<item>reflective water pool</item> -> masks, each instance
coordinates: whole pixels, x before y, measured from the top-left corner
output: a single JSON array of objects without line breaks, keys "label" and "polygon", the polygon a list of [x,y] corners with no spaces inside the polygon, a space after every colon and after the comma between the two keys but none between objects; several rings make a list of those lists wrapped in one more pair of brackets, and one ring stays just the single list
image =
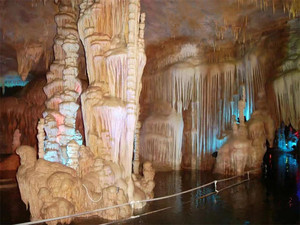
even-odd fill
[{"label": "reflective water pool", "polygon": [[[251,175],[251,180],[244,183],[225,190],[205,198],[200,197],[214,191],[214,185],[189,193],[173,198],[148,204],[145,209],[134,213],[143,215],[134,219],[118,222],[120,224],[300,224],[300,178],[299,157],[297,154],[281,153],[274,150],[267,152],[264,159],[263,173],[257,176]],[[156,197],[162,196],[179,192],[201,185],[220,178],[207,172],[193,171],[177,171],[172,172],[161,172],[156,175],[156,182],[155,193]],[[29,215],[20,199],[17,187],[8,189],[0,189],[1,195],[1,224],[8,224],[29,221]],[[97,218],[91,218],[87,219],[76,219],[72,224],[97,224],[106,222]],[[218,185],[219,190],[224,187],[242,181],[248,177],[246,176]]]},{"label": "reflective water pool", "polygon": [[[125,222],[122,224],[300,224],[300,178],[299,157],[295,154],[287,154],[274,151],[267,152],[265,159],[265,163],[263,167],[263,173],[258,176],[252,176],[250,181],[223,191],[217,194],[201,199],[195,200],[206,192],[213,191],[213,187],[209,190],[202,190],[178,197],[168,202],[174,208],[164,211],[141,217],[132,221]],[[157,184],[156,191],[157,195],[162,195],[185,190],[210,181],[217,178],[206,173],[182,171],[181,172],[165,173],[159,173],[157,176]],[[167,204],[160,203],[160,208],[165,207]],[[237,180],[231,182],[234,183],[239,181]],[[149,206],[154,208],[154,204]]]}]

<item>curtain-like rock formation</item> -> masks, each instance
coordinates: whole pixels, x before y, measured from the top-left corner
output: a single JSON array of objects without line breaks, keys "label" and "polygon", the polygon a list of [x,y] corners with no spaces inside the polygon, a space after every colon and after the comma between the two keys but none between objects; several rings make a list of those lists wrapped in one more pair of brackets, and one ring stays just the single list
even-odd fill
[{"label": "curtain-like rock formation", "polygon": [[280,68],[280,72],[277,78],[273,82],[273,87],[275,92],[277,104],[277,112],[281,120],[287,125],[291,124],[296,130],[300,129],[300,100],[299,102],[300,90],[300,39],[299,41],[300,30],[299,21],[296,19],[289,22],[290,29],[289,33],[290,35],[287,48],[287,55],[281,67]]},{"label": "curtain-like rock formation", "polygon": [[166,104],[160,103],[161,104],[144,122],[143,128],[141,132],[142,137],[140,145],[142,146],[141,156],[144,161],[147,160],[151,161],[156,168],[162,169],[166,168],[170,169],[180,169],[182,156],[181,151],[182,143],[183,127],[183,123],[182,116],[170,107],[166,110]]},{"label": "curtain-like rock formation", "polygon": [[[246,88],[246,96],[248,100],[245,104],[245,114],[247,121],[255,108],[254,103],[257,95],[260,90],[264,90],[264,83],[263,68],[254,52],[245,54],[240,60],[234,61],[232,56],[223,57],[218,63],[212,63],[203,59],[204,55],[195,43],[169,47],[176,50],[165,50],[171,52],[167,55],[163,52],[154,56],[146,70],[143,79],[143,87],[141,104],[145,109],[151,108],[151,104],[159,100],[165,101],[169,104],[181,115],[188,115],[182,111],[190,110],[190,133],[185,129],[185,142],[184,147],[190,146],[192,150],[183,150],[184,153],[190,151],[190,158],[196,160],[192,163],[187,163],[191,168],[206,169],[211,169],[214,161],[210,155],[226,141],[225,137],[232,124],[232,115],[239,115],[237,108],[239,97],[239,88],[242,83]],[[147,154],[147,147],[142,145],[141,148],[141,154]],[[146,113],[141,117],[145,118],[148,114],[145,110],[142,111]],[[181,154],[181,149],[177,149],[177,155]],[[183,117],[184,121],[188,120]]]},{"label": "curtain-like rock formation", "polygon": [[140,15],[140,3],[136,0],[125,1],[117,0],[113,0],[107,1],[101,0],[99,1],[83,1],[80,7],[80,17],[78,22],[79,34],[83,43],[86,54],[87,73],[89,78],[89,87],[81,96],[83,116],[84,120],[86,143],[96,156],[100,156],[119,164],[125,168],[125,172],[128,177],[131,174],[134,137],[139,111],[139,97],[141,89],[141,78],[146,61],[143,38],[144,32],[144,24],[145,14]]}]

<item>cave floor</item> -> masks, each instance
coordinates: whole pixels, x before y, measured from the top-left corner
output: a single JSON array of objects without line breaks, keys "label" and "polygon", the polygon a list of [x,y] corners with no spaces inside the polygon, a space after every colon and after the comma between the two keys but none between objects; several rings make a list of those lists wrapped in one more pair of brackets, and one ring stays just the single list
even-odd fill
[{"label": "cave floor", "polygon": [[[259,175],[250,175],[250,180],[240,184],[204,198],[200,197],[215,190],[213,185],[202,189],[176,197],[160,201],[150,203],[142,210],[134,212],[141,217],[118,222],[115,224],[300,224],[300,177],[299,154],[293,153],[282,153],[275,150],[268,150],[264,158],[263,173]],[[222,178],[207,172],[195,171],[175,171],[171,172],[160,172],[156,174],[155,198],[179,192]],[[21,200],[17,186],[12,186],[9,188],[0,188],[1,206],[1,217],[0,224],[14,224],[29,221],[29,214]],[[98,218],[91,217],[87,219],[79,218],[74,220],[71,224],[100,224],[106,222]],[[248,177],[244,176],[218,185],[218,190],[236,183],[243,181]],[[12,175],[8,172],[5,178]],[[4,177],[2,173],[1,180]]]}]

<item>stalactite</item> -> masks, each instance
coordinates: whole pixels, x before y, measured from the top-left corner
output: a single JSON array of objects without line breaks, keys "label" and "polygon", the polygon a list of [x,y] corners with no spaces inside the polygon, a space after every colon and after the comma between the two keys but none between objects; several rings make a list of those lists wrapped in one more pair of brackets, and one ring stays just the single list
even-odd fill
[{"label": "stalactite", "polygon": [[[161,100],[168,102],[179,114],[191,107],[192,124],[189,135],[185,130],[185,134],[190,140],[193,154],[193,158],[197,158],[197,162],[193,163],[193,168],[209,169],[213,161],[209,162],[210,155],[222,145],[226,141],[225,137],[231,127],[232,117],[232,113],[237,117],[240,115],[236,109],[238,104],[239,96],[239,85],[244,84],[246,88],[246,96],[249,100],[246,104],[245,116],[247,120],[254,109],[254,102],[256,98],[256,94],[264,87],[263,71],[259,62],[255,55],[251,54],[247,54],[242,60],[234,62],[212,63],[201,63],[200,55],[193,56],[199,51],[191,48],[192,52],[188,55],[185,45],[183,45],[184,51],[178,51],[184,53],[181,57],[179,52],[176,57],[171,58],[182,59],[175,64],[173,60],[169,60],[170,64],[159,64],[166,66],[161,68],[147,71],[143,79],[143,106]],[[146,151],[145,148],[141,147],[141,152]],[[194,57],[186,57],[190,55]],[[168,59],[164,62],[168,63]],[[190,46],[197,47],[192,45],[187,45]]]},{"label": "stalactite", "polygon": [[21,77],[23,81],[25,81],[30,71],[35,64],[38,63],[43,54],[44,50],[41,44],[36,44],[28,43],[30,44],[25,44],[23,48],[19,49],[17,49],[17,56],[18,68],[18,72]]},{"label": "stalactite", "polygon": [[273,81],[273,87],[275,92],[277,105],[277,112],[283,122],[287,125],[291,124],[294,129],[300,129],[300,106],[298,96],[300,96],[300,76],[299,59],[300,55],[299,52],[300,46],[300,42],[298,38],[300,34],[300,29],[299,22],[296,20],[289,22],[290,28],[290,34],[288,46],[288,55],[280,68],[280,73],[278,77]]}]

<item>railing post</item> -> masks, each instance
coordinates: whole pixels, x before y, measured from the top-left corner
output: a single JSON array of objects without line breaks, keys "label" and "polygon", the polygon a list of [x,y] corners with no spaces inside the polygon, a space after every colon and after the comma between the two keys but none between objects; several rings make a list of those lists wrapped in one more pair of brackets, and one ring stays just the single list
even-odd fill
[{"label": "railing post", "polygon": [[217,180],[215,180],[214,183],[215,188],[215,192],[218,193],[219,191],[217,189]]}]

